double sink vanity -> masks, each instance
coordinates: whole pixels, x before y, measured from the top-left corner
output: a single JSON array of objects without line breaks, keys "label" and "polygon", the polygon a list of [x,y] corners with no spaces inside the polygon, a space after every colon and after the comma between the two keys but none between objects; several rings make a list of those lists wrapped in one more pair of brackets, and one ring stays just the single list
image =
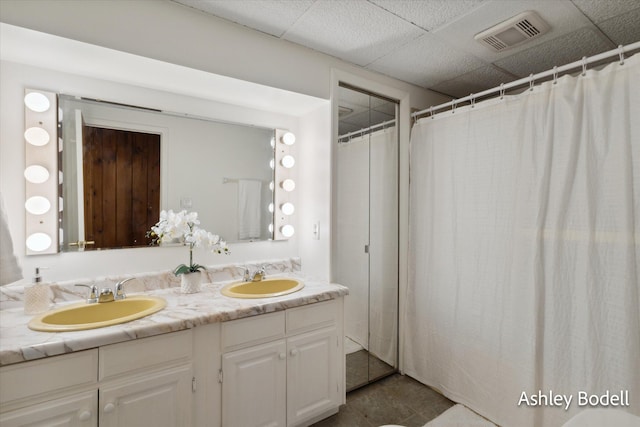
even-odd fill
[{"label": "double sink vanity", "polygon": [[[230,266],[207,272],[209,281],[198,294],[182,294],[170,276],[142,277],[127,283],[128,297],[111,302],[58,304],[55,309],[36,317],[25,315],[20,307],[0,310],[0,424],[7,427],[24,425],[115,426],[292,426],[309,425],[336,412],[345,399],[343,298],[348,292],[345,287],[311,279],[283,263],[260,281],[243,282],[240,267]],[[52,285],[54,299],[68,299],[74,287],[69,285]]]}]

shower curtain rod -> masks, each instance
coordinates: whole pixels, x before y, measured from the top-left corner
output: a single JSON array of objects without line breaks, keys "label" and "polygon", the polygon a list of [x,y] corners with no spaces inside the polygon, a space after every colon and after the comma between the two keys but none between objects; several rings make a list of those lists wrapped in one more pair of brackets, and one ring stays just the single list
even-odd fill
[{"label": "shower curtain rod", "polygon": [[388,121],[379,123],[360,130],[359,130],[344,134],[345,135],[338,136],[338,141],[339,141],[346,138],[350,138],[351,136],[360,134],[362,136],[366,132],[370,132],[380,127],[384,128],[384,127],[388,125],[393,124],[395,125],[396,120],[394,119],[393,119]]},{"label": "shower curtain rod", "polygon": [[415,121],[420,116],[427,114],[433,115],[435,111],[451,107],[455,108],[458,104],[469,101],[473,104],[476,99],[493,93],[500,92],[501,96],[503,95],[505,90],[514,88],[526,84],[533,86],[535,81],[547,77],[552,76],[556,79],[559,73],[563,73],[567,71],[582,67],[584,74],[588,64],[600,61],[618,55],[620,59],[621,65],[624,61],[624,54],[633,50],[640,49],[640,41],[625,46],[621,45],[616,48],[606,52],[589,57],[583,57],[582,59],[560,67],[554,67],[553,69],[536,74],[532,74],[527,77],[480,92],[476,94],[471,94],[465,97],[453,100],[449,102],[437,105],[411,114],[411,116]]}]

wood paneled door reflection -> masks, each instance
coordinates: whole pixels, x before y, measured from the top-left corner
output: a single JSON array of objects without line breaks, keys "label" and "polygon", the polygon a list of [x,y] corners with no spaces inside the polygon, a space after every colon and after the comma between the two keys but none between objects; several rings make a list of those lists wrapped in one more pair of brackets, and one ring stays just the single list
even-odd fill
[{"label": "wood paneled door reflection", "polygon": [[86,241],[95,241],[93,248],[111,248],[149,245],[149,240],[144,234],[158,221],[160,205],[160,135],[122,130],[84,126],[83,133],[84,216]]}]

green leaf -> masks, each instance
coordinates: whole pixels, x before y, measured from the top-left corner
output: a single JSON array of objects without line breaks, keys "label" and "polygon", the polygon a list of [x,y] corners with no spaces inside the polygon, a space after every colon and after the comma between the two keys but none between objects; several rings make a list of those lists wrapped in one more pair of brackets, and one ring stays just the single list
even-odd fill
[{"label": "green leaf", "polygon": [[183,274],[191,272],[190,267],[184,264],[182,264],[177,267],[176,268],[173,273],[177,276]]},{"label": "green leaf", "polygon": [[194,264],[190,266],[190,272],[194,272],[206,270],[206,267],[196,264]]}]

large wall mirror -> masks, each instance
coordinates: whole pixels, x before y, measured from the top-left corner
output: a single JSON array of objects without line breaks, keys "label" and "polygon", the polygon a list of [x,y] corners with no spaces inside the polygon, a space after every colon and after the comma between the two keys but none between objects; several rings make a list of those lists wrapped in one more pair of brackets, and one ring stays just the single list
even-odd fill
[{"label": "large wall mirror", "polygon": [[273,222],[273,193],[270,185],[274,178],[274,129],[216,121],[209,119],[59,94],[59,134],[62,139],[60,161],[62,182],[60,186],[61,214],[60,251],[92,250],[142,246],[149,246],[150,240],[144,234],[157,220],[161,209],[197,211],[203,228],[220,235],[230,243],[272,239],[273,234],[269,227]]}]

